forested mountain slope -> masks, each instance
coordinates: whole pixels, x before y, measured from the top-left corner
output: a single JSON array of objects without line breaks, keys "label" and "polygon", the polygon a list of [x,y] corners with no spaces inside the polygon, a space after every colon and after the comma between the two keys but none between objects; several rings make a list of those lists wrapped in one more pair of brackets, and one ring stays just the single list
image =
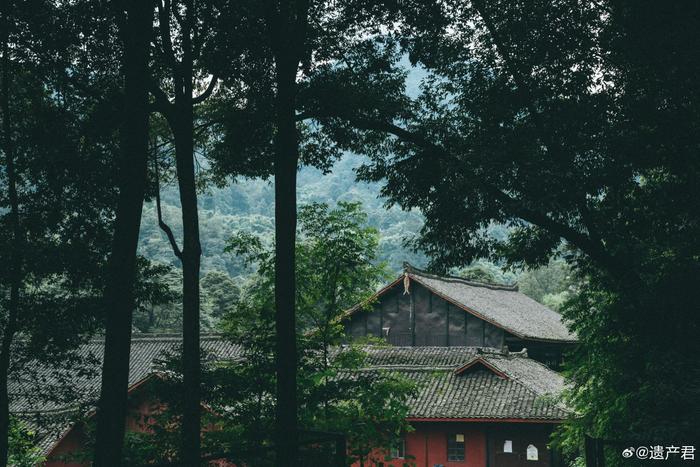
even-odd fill
[{"label": "forested mountain slope", "polygon": [[[208,186],[198,195],[202,251],[202,323],[205,328],[211,328],[219,316],[233,305],[245,280],[254,272],[244,266],[242,259],[224,251],[228,239],[237,232],[252,233],[262,238],[266,243],[272,244],[274,229],[274,187],[271,181],[240,178],[224,187]],[[398,274],[406,260],[420,269],[428,263],[425,255],[413,251],[404,244],[417,235],[424,222],[420,212],[414,211],[406,212],[397,207],[387,208],[380,194],[381,183],[357,182],[355,171],[364,161],[362,156],[347,154],[336,162],[329,174],[324,174],[315,168],[305,167],[299,170],[297,188],[298,206],[316,202],[326,203],[333,207],[339,201],[360,202],[371,226],[378,229],[380,236],[378,260],[386,262],[391,271]],[[573,281],[569,270],[562,261],[555,261],[547,267],[532,271],[506,272],[488,260],[480,260],[453,273],[476,280],[501,283],[520,283],[522,292],[556,310],[568,295]],[[140,235],[140,254],[156,262],[169,264],[175,267],[166,279],[176,293],[180,288],[180,265],[173,253],[165,235],[158,226],[155,202],[145,204]],[[171,305],[153,307],[148,305],[137,313],[134,324],[143,331],[179,329],[180,305],[176,302]],[[177,239],[182,240],[181,215],[179,196],[176,185],[162,186],[161,200],[164,220],[173,230]],[[407,77],[406,84],[407,94],[417,96],[423,73],[419,68],[412,68]],[[508,234],[508,229],[501,225],[494,225],[489,229],[492,236],[502,238]],[[405,67],[411,67],[406,59]]]},{"label": "forested mountain slope", "polygon": [[[348,155],[336,163],[331,173],[325,175],[313,168],[302,168],[298,177],[298,200],[300,206],[313,202],[322,202],[333,205],[339,201],[361,202],[369,217],[370,224],[378,229],[381,236],[380,259],[387,262],[392,270],[400,270],[402,261],[408,261],[419,267],[425,263],[425,257],[403,246],[404,240],[416,234],[422,225],[422,218],[419,212],[405,212],[397,208],[385,209],[383,198],[379,197],[379,185],[356,181],[354,169],[362,163],[359,157]],[[247,274],[240,260],[223,251],[228,238],[237,231],[251,232],[271,241],[274,229],[274,187],[269,181],[240,179],[224,188],[210,187],[199,197],[203,255],[202,260],[202,272],[224,271],[233,277]],[[150,259],[175,265],[177,261],[172,252],[165,236],[158,228],[155,203],[148,203],[144,210],[141,232],[141,253]],[[173,228],[177,237],[181,239],[180,210],[178,193],[176,187],[169,187],[162,192],[162,204],[164,220]]]}]

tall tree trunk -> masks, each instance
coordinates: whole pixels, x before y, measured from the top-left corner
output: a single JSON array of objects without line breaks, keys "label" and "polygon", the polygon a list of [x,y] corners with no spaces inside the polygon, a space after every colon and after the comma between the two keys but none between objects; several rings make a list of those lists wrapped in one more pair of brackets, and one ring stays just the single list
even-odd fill
[{"label": "tall tree trunk", "polygon": [[123,62],[124,84],[124,121],[121,133],[121,153],[119,185],[119,197],[116,214],[115,230],[104,295],[104,300],[107,317],[102,382],[97,423],[97,434],[94,457],[95,467],[121,465],[127,407],[127,399],[132,320],[134,307],[134,285],[136,273],[136,257],[140,224],[147,177],[148,143],[148,55],[153,11],[152,2],[141,0],[127,0],[122,5],[126,7],[127,16],[121,24],[121,34],[125,41]]},{"label": "tall tree trunk", "polygon": [[201,434],[200,391],[200,267],[201,250],[194,162],[194,117],[193,84],[194,69],[192,45],[192,37],[195,20],[194,2],[189,0],[185,2],[186,8],[185,26],[182,32],[182,82],[181,93],[176,94],[175,108],[176,114],[174,131],[176,148],[176,163],[182,213],[183,237],[182,263],[183,267],[183,349],[182,353],[183,373],[183,409],[181,459],[188,466],[200,465]]},{"label": "tall tree trunk", "polygon": [[[182,426],[180,452],[180,461],[189,466],[200,465],[201,436],[200,341],[200,298],[199,294],[201,249],[199,226],[194,157],[194,106],[208,97],[217,81],[213,78],[207,91],[195,99],[193,95],[194,65],[193,38],[196,26],[195,4],[193,0],[184,0],[184,22],[180,12],[174,12],[178,7],[178,3],[158,2],[161,40],[171,66],[171,76],[175,84],[174,103],[170,101],[163,90],[155,85],[154,92],[159,110],[167,120],[175,140],[175,155],[182,214],[183,232],[183,247],[180,251],[171,229],[163,222],[158,204],[159,224],[168,236],[173,252],[182,261],[183,275],[183,340],[182,357],[183,371]],[[179,17],[182,57],[179,61],[172,47],[171,13]]]},{"label": "tall tree trunk", "polygon": [[278,465],[296,466],[299,462],[299,447],[296,380],[297,366],[295,301],[296,295],[295,256],[296,224],[297,220],[296,181],[299,155],[298,138],[296,127],[296,80],[300,59],[304,54],[309,0],[298,0],[293,2],[285,1],[274,2],[268,13],[268,29],[275,61],[276,101],[276,124],[274,168],[275,190],[275,268],[276,352],[276,456]]},{"label": "tall tree trunk", "polygon": [[275,190],[275,295],[276,321],[276,367],[277,377],[276,436],[278,465],[297,465],[298,461],[297,390],[296,386],[297,364],[295,311],[295,294],[296,288],[295,269],[296,207],[296,182],[298,158],[298,145],[295,118],[295,84],[297,68],[297,62],[294,58],[278,56],[276,65],[277,81],[277,104],[274,170]]},{"label": "tall tree trunk", "polygon": [[0,466],[7,466],[9,450],[9,409],[8,378],[11,358],[12,344],[18,327],[20,299],[20,290],[22,282],[22,260],[21,253],[22,241],[19,214],[19,204],[17,190],[17,178],[13,150],[9,93],[10,70],[11,62],[9,56],[9,0],[2,0],[2,20],[0,24],[2,31],[2,87],[0,93],[2,116],[2,151],[5,157],[8,195],[10,203],[10,221],[12,229],[12,242],[9,268],[10,272],[10,298],[7,310],[7,319],[2,334],[2,341],[0,345]]},{"label": "tall tree trunk", "polygon": [[200,299],[199,292],[201,251],[194,163],[193,132],[193,108],[190,94],[181,108],[177,108],[178,122],[175,136],[176,144],[176,163],[182,213],[183,235],[182,265],[183,269],[183,351],[182,355],[184,388],[183,405],[181,460],[188,466],[199,466],[200,450],[200,353]]}]

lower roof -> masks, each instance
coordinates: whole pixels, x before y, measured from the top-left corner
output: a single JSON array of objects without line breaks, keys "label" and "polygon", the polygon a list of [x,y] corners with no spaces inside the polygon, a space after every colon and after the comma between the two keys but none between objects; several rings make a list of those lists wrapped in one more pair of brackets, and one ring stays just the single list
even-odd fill
[{"label": "lower roof", "polygon": [[[472,347],[412,347],[368,346],[363,349],[367,354],[366,366],[356,371],[378,371],[398,374],[416,383],[418,392],[409,401],[409,420],[442,420],[556,422],[566,418],[570,412],[555,399],[564,387],[564,378],[541,363],[528,358],[525,352],[511,353]],[[75,375],[70,380],[71,390],[81,396],[69,404],[36,397],[38,393],[67,384],[65,379],[52,378],[50,370],[39,369],[32,374],[42,374],[39,380],[16,375],[10,383],[11,412],[26,421],[41,433],[41,446],[46,453],[51,449],[59,436],[66,430],[67,420],[91,407],[97,399],[101,381],[99,369],[104,344],[102,340],[94,340],[80,348],[78,353],[94,356],[97,367],[95,372]],[[132,340],[129,382],[131,386],[146,378],[155,371],[158,361],[166,355],[177,350],[181,342],[180,337],[143,335]],[[243,348],[219,336],[202,337],[202,347],[210,354],[212,359],[227,360],[244,358]],[[333,352],[342,352],[347,348],[339,347]]]},{"label": "lower roof", "polygon": [[[61,412],[93,404],[99,396],[101,381],[101,366],[104,350],[104,339],[94,339],[80,346],[72,355],[76,360],[82,359],[86,363],[66,369],[40,366],[12,373],[9,382],[10,411],[14,413],[35,413]],[[182,342],[180,335],[152,334],[142,334],[132,337],[131,345],[129,382],[130,386],[142,380],[152,373],[159,362],[178,352]],[[243,353],[242,347],[218,335],[203,335],[201,339],[201,347],[204,352],[203,356],[218,360],[240,358]],[[66,389],[67,398],[58,397],[62,389]],[[45,397],[47,392],[53,392],[55,397]]]},{"label": "lower roof", "polygon": [[[505,353],[493,350],[470,347],[368,347],[369,364],[365,370],[374,371],[381,370],[399,374],[416,383],[418,390],[416,395],[409,400],[409,418],[424,420],[517,421],[560,421],[568,417],[569,411],[557,400],[564,387],[563,377],[537,361],[527,358],[526,353]],[[458,371],[467,366],[471,371]]]}]

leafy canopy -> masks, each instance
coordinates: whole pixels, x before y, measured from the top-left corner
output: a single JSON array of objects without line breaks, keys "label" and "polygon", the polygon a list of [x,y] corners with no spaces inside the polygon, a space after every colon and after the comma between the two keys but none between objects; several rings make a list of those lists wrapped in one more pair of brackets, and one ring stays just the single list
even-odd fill
[{"label": "leafy canopy", "polygon": [[[364,180],[384,182],[382,193],[404,209],[419,209],[427,220],[417,243],[431,258],[434,269],[460,267],[484,257],[514,265],[539,266],[561,255],[582,284],[579,294],[560,306],[582,342],[569,371],[574,385],[569,399],[582,416],[569,424],[568,442],[575,445],[583,433],[608,439],[671,442],[700,431],[692,413],[698,412],[698,323],[694,293],[700,284],[700,209],[698,141],[700,89],[697,84],[700,8],[678,4],[558,1],[444,1],[423,8],[423,15],[406,16],[397,21],[396,42],[411,61],[425,71],[420,94],[405,105],[393,106],[386,102],[405,102],[405,96],[388,93],[379,109],[344,106],[344,98],[355,100],[353,89],[337,80],[334,89],[341,98],[316,101],[308,110],[341,149],[367,154],[372,160],[359,173]],[[488,233],[494,223],[510,227],[509,235],[497,239]],[[389,76],[383,69],[375,69],[376,81]]]},{"label": "leafy canopy", "polygon": [[[342,327],[338,319],[346,309],[358,302],[368,300],[379,283],[386,278],[383,264],[374,264],[378,242],[377,230],[366,226],[366,215],[357,203],[339,203],[334,209],[324,204],[305,205],[300,209],[298,242],[296,250],[299,281],[297,300],[299,352],[299,415],[302,426],[308,430],[339,432],[347,435],[351,459],[383,460],[383,455],[373,449],[377,447],[389,448],[402,433],[410,429],[406,421],[407,409],[406,401],[415,389],[412,383],[397,375],[388,373],[359,371],[365,365],[366,356],[360,347],[340,348]],[[244,348],[244,358],[238,361],[209,364],[203,376],[206,402],[214,412],[208,415],[206,423],[213,423],[217,428],[204,434],[204,451],[229,453],[234,462],[274,466],[271,451],[275,406],[273,248],[254,236],[239,233],[231,238],[227,251],[243,255],[258,271],[243,290],[233,309],[223,317],[222,329],[227,337]],[[134,460],[143,455],[148,460],[167,458],[176,445],[178,395],[180,388],[178,359],[173,357],[169,367],[176,378],[161,382],[154,394],[169,405],[161,416],[154,435],[135,435],[130,438]],[[303,453],[304,461],[312,465],[327,464],[332,455],[332,444],[311,444]]]}]

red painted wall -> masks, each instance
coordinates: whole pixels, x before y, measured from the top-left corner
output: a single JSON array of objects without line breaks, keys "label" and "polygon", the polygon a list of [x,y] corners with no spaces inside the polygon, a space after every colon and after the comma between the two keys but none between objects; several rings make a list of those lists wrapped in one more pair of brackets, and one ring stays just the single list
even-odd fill
[{"label": "red painted wall", "polygon": [[[433,467],[440,465],[447,467],[487,467],[487,458],[490,458],[489,467],[550,467],[550,454],[546,447],[553,426],[549,424],[513,423],[453,422],[449,421],[433,422],[422,421],[412,423],[415,431],[405,434],[407,459],[385,460],[387,453],[376,451],[364,463],[364,467],[377,466],[381,461],[384,466],[402,467],[406,465],[418,467]],[[81,427],[77,426],[72,429],[59,441],[51,452],[44,467],[88,467],[89,463],[67,463],[57,459],[63,455],[79,452],[84,445],[86,439]],[[148,423],[154,420],[149,416],[161,406],[149,398],[146,393],[132,394],[127,422],[127,430],[143,432],[148,429]],[[465,461],[455,462],[447,462],[447,440],[449,434],[465,434]],[[535,445],[539,451],[539,461],[525,461],[524,448],[530,444]],[[515,452],[511,454],[503,454],[503,439],[512,439]],[[211,462],[212,466],[235,467],[225,461],[221,463]],[[361,463],[357,461],[352,467],[360,467]]]},{"label": "red painted wall", "polygon": [[59,460],[62,456],[67,456],[72,455],[80,451],[84,445],[86,440],[83,432],[80,427],[75,427],[68,432],[58,443],[51,452],[48,457],[48,461],[44,465],[47,467],[84,467],[89,465],[88,463],[66,462]]},{"label": "red painted wall", "polygon": [[[155,422],[153,415],[163,407],[161,403],[152,399],[148,391],[136,391],[130,394],[128,413],[126,421],[126,430],[132,432],[145,432],[150,431],[149,425]],[[47,457],[44,467],[90,467],[90,462],[67,462],[60,459],[81,452],[87,440],[86,436],[81,425],[76,425],[67,432],[55,445]],[[212,467],[236,467],[228,461],[212,461],[208,463]],[[212,426],[203,429],[216,429]]]},{"label": "red painted wall", "polygon": [[[406,438],[407,448],[407,453],[415,457],[416,466],[427,466],[432,467],[436,464],[441,464],[447,467],[484,467],[486,463],[486,437],[482,427],[471,424],[452,423],[420,424],[415,424],[416,431],[408,434]],[[465,434],[465,461],[455,462],[447,462],[447,442],[449,434]]]},{"label": "red painted wall", "polygon": [[[546,447],[552,426],[543,424],[518,423],[444,422],[413,422],[414,431],[405,435],[407,459],[385,460],[386,453],[376,451],[371,455],[372,460],[365,460],[364,467],[376,466],[383,462],[384,467],[403,467],[404,464],[417,467],[432,467],[439,465],[446,467],[505,467],[511,466],[550,467],[549,452]],[[447,461],[447,440],[449,434],[465,434],[465,461]],[[525,461],[525,454],[517,452],[505,456],[498,450],[502,450],[502,439],[513,439],[515,450],[532,443],[539,449],[539,461]],[[360,467],[361,463],[357,461],[352,467]],[[490,461],[487,465],[487,456]]]}]

